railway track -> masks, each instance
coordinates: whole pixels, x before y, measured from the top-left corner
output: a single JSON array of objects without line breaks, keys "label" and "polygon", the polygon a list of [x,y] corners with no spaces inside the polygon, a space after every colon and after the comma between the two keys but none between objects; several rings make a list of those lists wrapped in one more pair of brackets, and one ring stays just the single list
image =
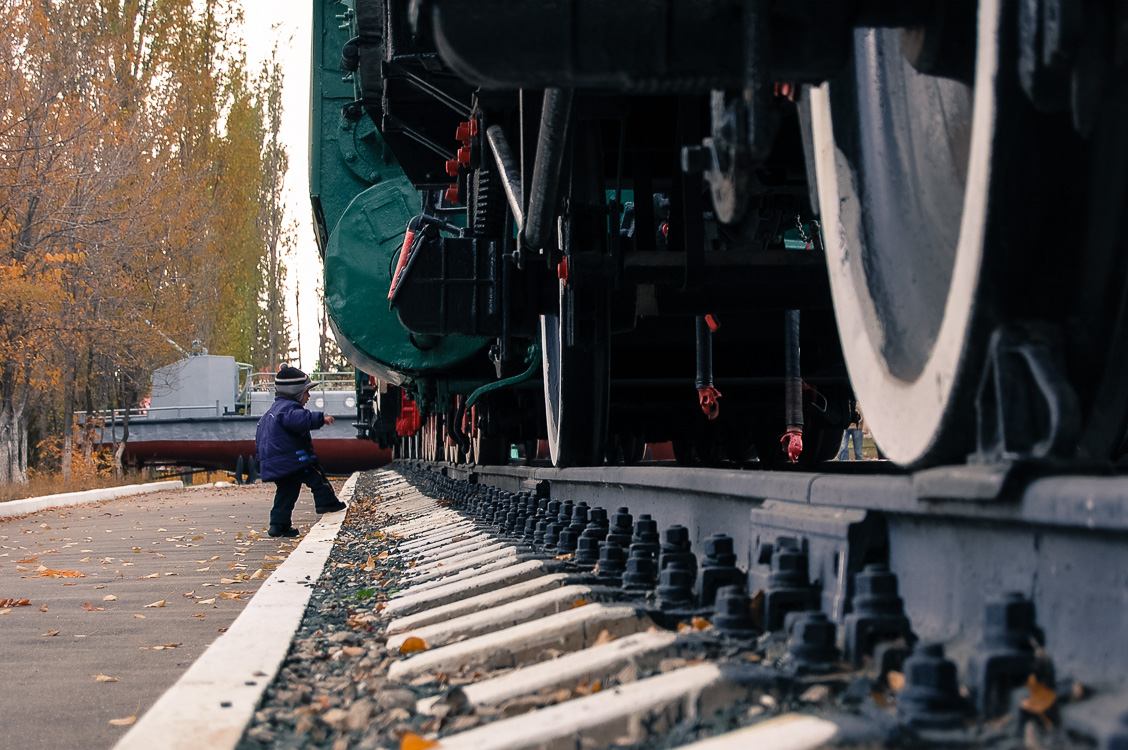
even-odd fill
[{"label": "railway track", "polygon": [[360,643],[380,652],[377,681],[368,683],[377,705],[388,690],[401,695],[394,717],[374,720],[406,747],[474,748],[575,747],[801,747],[917,744],[1007,747],[1122,747],[1128,736],[1128,699],[1123,691],[1128,515],[1123,508],[1126,480],[1114,477],[1025,476],[1014,470],[951,469],[917,475],[875,476],[626,469],[461,468],[401,461],[396,470],[370,477],[366,516],[378,524],[364,568],[384,585],[372,609],[350,608],[353,628],[363,625]]}]

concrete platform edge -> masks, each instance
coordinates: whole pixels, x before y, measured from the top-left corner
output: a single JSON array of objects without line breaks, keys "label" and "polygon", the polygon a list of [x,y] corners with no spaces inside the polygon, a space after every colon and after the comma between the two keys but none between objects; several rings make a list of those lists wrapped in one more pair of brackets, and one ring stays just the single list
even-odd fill
[{"label": "concrete platform edge", "polygon": [[[271,683],[286,656],[312,593],[312,586],[319,578],[348,511],[325,514],[283,564],[273,572],[229,629],[207,649],[173,686],[167,690],[115,746],[115,750],[149,750],[155,747],[190,750],[230,750],[237,745],[267,686]],[[351,499],[359,473],[354,473],[347,481],[339,497],[347,502]]]},{"label": "concrete platform edge", "polygon": [[0,519],[20,516],[41,510],[82,504],[171,489],[181,489],[185,486],[181,480],[166,481],[57,494],[0,503]]}]

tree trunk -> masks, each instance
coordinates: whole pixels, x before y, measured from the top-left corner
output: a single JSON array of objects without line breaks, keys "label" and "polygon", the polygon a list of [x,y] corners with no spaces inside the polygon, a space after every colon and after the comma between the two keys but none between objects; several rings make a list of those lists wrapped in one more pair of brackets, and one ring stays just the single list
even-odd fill
[{"label": "tree trunk", "polygon": [[75,366],[73,353],[68,350],[66,357],[66,364],[64,372],[63,392],[64,410],[62,430],[63,430],[63,450],[61,460],[62,479],[64,485],[70,484],[72,473],[73,427],[74,416]]},{"label": "tree trunk", "polygon": [[28,387],[24,384],[15,387],[15,392],[0,405],[0,484],[16,483],[23,484],[27,482],[27,429],[25,413],[29,397]]},{"label": "tree trunk", "polygon": [[123,456],[129,437],[129,419],[131,406],[136,398],[136,392],[131,388],[127,386],[125,391],[125,395],[123,401],[123,424],[122,439],[117,445],[114,454],[115,475],[119,480],[124,478]]}]

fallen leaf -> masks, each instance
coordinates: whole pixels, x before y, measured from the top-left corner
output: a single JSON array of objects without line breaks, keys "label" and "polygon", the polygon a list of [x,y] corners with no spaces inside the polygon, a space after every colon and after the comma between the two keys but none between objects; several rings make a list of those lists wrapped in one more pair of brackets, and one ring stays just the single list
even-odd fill
[{"label": "fallen leaf", "polygon": [[117,597],[114,595],[110,594],[103,597],[103,601],[116,601]]},{"label": "fallen leaf", "polygon": [[703,631],[712,627],[712,624],[706,619],[702,617],[694,616],[691,621],[693,628],[699,631]]},{"label": "fallen leaf", "polygon": [[30,606],[30,599],[25,599],[5,598],[0,600],[0,607],[7,607]]},{"label": "fallen leaf", "polygon": [[350,656],[360,656],[366,653],[366,649],[364,647],[354,646],[345,646],[341,649],[344,653]]},{"label": "fallen leaf", "polygon": [[398,652],[401,654],[413,653],[427,650],[429,646],[423,639],[413,636],[406,639],[400,647]]},{"label": "fallen leaf", "polygon": [[152,579],[159,578],[161,573],[157,572],[152,574],[141,576],[138,578],[142,579]]},{"label": "fallen leaf", "polygon": [[16,561],[19,563],[33,563],[37,561],[37,556],[34,556],[22,559]]},{"label": "fallen leaf", "polygon": [[266,576],[265,572],[263,569],[259,569],[248,578],[248,580],[263,580]]},{"label": "fallen leaf", "polygon": [[567,553],[565,554],[553,557],[552,559],[558,561],[566,561],[574,559],[574,553]]},{"label": "fallen leaf", "polygon": [[120,678],[110,676],[103,674],[98,674],[93,678],[98,682],[102,683],[111,682],[118,682]]},{"label": "fallen leaf", "polygon": [[197,572],[208,572],[210,569],[210,565],[206,567],[200,568],[195,571]]},{"label": "fallen leaf", "polygon": [[37,573],[36,577],[65,578],[75,578],[86,577],[85,574],[77,571],[48,569],[44,568],[41,572]]},{"label": "fallen leaf", "polygon": [[242,601],[240,594],[229,592],[220,592],[220,597],[231,600]]},{"label": "fallen leaf", "polygon": [[134,618],[139,619],[145,619],[145,616],[140,614],[134,614]]},{"label": "fallen leaf", "polygon": [[44,603],[39,607],[39,611],[43,612],[47,612],[48,610],[48,605]]},{"label": "fallen leaf", "polygon": [[578,598],[574,601],[573,601],[570,608],[574,609],[580,607],[585,606],[588,602],[582,598]]},{"label": "fallen leaf", "polygon": [[62,631],[56,630],[51,630],[40,635],[43,637],[51,637],[56,636]]},{"label": "fallen leaf", "polygon": [[144,606],[144,608],[162,608],[166,606],[166,600],[162,600],[164,599],[158,601]]},{"label": "fallen leaf", "polygon": [[199,614],[194,614],[193,617],[198,618],[206,618],[206,613],[197,613]]},{"label": "fallen leaf", "polygon": [[211,599],[201,600],[200,600],[195,603],[206,605],[215,603],[215,598],[209,598]]},{"label": "fallen leaf", "polygon": [[1056,694],[1054,690],[1040,683],[1032,673],[1027,680],[1026,685],[1031,694],[1021,702],[1021,708],[1030,713],[1043,717],[1045,713],[1056,702]]},{"label": "fallen leaf", "polygon": [[383,560],[388,558],[389,554],[387,551],[385,551],[377,555],[375,559],[378,560]]},{"label": "fallen leaf", "polygon": [[115,719],[109,720],[109,724],[117,726],[126,726],[134,724],[136,720],[136,714],[120,719]]},{"label": "fallen leaf", "polygon": [[613,642],[616,637],[606,630],[602,630],[595,641],[591,646],[592,647],[598,646]]},{"label": "fallen leaf", "polygon": [[265,555],[264,558],[265,561],[272,561],[277,562],[287,560],[286,556],[282,555]]},{"label": "fallen leaf", "polygon": [[88,602],[83,602],[83,606],[86,611],[104,611],[104,607],[94,607]]},{"label": "fallen leaf", "polygon": [[412,732],[406,732],[401,738],[400,750],[425,750],[437,746],[439,742],[432,740],[428,740]]}]

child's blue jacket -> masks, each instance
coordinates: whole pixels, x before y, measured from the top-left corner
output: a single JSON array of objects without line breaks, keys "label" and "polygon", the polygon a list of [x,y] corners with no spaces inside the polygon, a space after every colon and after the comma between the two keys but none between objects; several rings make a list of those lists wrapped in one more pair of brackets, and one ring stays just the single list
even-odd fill
[{"label": "child's blue jacket", "polygon": [[311,429],[318,429],[324,425],[324,413],[307,410],[297,401],[287,396],[277,395],[273,404],[259,420],[256,433],[256,444],[261,480],[270,481],[304,470],[317,463],[312,444]]}]

